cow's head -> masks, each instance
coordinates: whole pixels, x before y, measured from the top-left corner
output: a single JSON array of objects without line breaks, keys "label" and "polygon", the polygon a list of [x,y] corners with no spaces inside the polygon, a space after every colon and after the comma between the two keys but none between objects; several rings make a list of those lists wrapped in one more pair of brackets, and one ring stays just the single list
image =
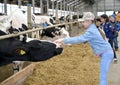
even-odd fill
[{"label": "cow's head", "polygon": [[10,29],[11,25],[11,23],[8,17],[4,17],[4,18],[0,20],[0,30],[8,34],[8,30]]}]

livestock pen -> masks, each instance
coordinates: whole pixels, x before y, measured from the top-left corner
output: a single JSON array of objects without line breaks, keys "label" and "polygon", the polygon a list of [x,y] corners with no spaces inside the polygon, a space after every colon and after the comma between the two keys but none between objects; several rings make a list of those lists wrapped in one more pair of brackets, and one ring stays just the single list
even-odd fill
[{"label": "livestock pen", "polygon": [[[20,81],[22,78],[23,80],[27,77],[25,76],[29,76],[32,72],[33,70],[35,65],[33,64],[29,64],[31,65],[26,66],[23,70],[14,75],[13,76],[11,72],[10,75],[8,74],[10,76],[12,76],[7,79],[3,81],[2,81],[0,85],[18,85],[18,83],[20,83],[22,85],[21,82],[23,81],[19,82]],[[73,36],[78,35],[80,31],[83,31],[83,29],[81,29],[78,27],[78,23],[76,22],[70,22],[61,24],[54,25],[57,26],[67,24],[69,24],[71,26],[69,31],[71,36]],[[38,29],[34,29],[22,32],[16,34],[12,34],[3,36],[0,36],[0,39],[3,39],[17,36],[22,34],[29,33],[34,31],[38,31],[44,28],[36,28]],[[50,27],[54,27],[55,26],[50,26]],[[3,75],[4,73],[4,72],[2,73]],[[6,73],[10,73],[8,72],[6,72]],[[77,31],[76,29],[77,27]],[[43,61],[42,63],[44,63]],[[7,69],[6,71],[8,71]]]}]

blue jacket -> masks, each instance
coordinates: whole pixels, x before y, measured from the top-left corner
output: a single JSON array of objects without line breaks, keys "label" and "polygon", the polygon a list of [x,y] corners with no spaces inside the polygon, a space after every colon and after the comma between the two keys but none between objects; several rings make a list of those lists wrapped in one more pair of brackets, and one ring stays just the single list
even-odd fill
[{"label": "blue jacket", "polygon": [[118,31],[119,31],[117,27],[117,22],[110,22],[110,28],[112,28],[113,34],[113,38],[119,37],[118,36]]},{"label": "blue jacket", "polygon": [[113,29],[110,22],[105,22],[107,23],[103,23],[101,27],[104,31],[106,36],[109,40],[112,40],[114,36],[113,33]]},{"label": "blue jacket", "polygon": [[65,44],[77,44],[82,43],[87,41],[90,45],[93,50],[93,52],[97,55],[99,55],[107,51],[112,50],[112,49],[109,43],[103,39],[103,38],[99,32],[97,26],[96,28],[95,24],[91,24],[84,34],[80,36],[73,37],[69,38],[65,38],[64,41]]}]

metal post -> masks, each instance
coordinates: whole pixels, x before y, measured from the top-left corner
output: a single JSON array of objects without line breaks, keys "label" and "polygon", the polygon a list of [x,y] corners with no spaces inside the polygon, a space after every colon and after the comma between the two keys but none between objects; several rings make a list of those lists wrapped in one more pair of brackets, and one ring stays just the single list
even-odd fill
[{"label": "metal post", "polygon": [[28,29],[32,29],[32,25],[31,16],[31,4],[27,4],[27,15],[28,25]]},{"label": "metal post", "polygon": [[2,3],[2,13],[4,13],[4,7]]},{"label": "metal post", "polygon": [[70,4],[69,7],[69,14],[71,14]]},{"label": "metal post", "polygon": [[61,0],[60,5],[61,15],[62,17],[62,2]]},{"label": "metal post", "polygon": [[114,9],[113,7],[114,10],[112,11],[115,11],[115,0],[113,0],[114,2],[113,6],[114,4]]},{"label": "metal post", "polygon": [[68,12],[67,13],[69,14],[69,5],[67,5],[67,10]]},{"label": "metal post", "polygon": [[7,0],[4,0],[4,12],[6,16],[7,14]]},{"label": "metal post", "polygon": [[45,0],[47,1],[47,15],[49,15],[49,0]]},{"label": "metal post", "polygon": [[42,5],[43,0],[40,0],[40,6],[41,12],[43,15],[43,3]]},{"label": "metal post", "polygon": [[56,21],[58,24],[58,2],[56,2]]},{"label": "metal post", "polygon": [[35,0],[32,0],[33,12],[34,14],[35,12]]},{"label": "metal post", "polygon": [[7,9],[10,11],[10,15],[12,11],[11,1],[10,3],[10,7],[9,8],[11,9]]},{"label": "metal post", "polygon": [[106,6],[105,3],[106,5],[105,0],[104,1],[104,12],[106,15]]},{"label": "metal post", "polygon": [[96,14],[97,16],[98,8],[98,0],[96,0]]},{"label": "metal post", "polygon": [[53,17],[54,15],[54,0],[52,1],[52,5]]},{"label": "metal post", "polygon": [[77,5],[76,9],[77,9],[76,13],[77,11],[77,17],[79,20],[79,9]]},{"label": "metal post", "polygon": [[[65,0],[64,0],[63,4],[64,2],[64,16],[66,16],[66,11],[67,11],[66,9],[66,5]],[[64,21],[66,21],[66,18],[64,18]]]},{"label": "metal post", "polygon": [[65,4],[65,0],[64,0],[63,4],[64,2],[64,17],[65,15],[65,6],[66,8]]},{"label": "metal post", "polygon": [[18,0],[18,5],[20,9],[21,7],[21,0]]}]

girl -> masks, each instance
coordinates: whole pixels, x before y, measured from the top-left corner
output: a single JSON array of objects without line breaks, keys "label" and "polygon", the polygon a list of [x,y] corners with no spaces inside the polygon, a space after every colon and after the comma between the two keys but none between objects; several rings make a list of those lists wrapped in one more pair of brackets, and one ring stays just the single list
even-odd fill
[{"label": "girl", "polygon": [[113,40],[114,48],[117,52],[118,48],[118,41],[117,36],[118,38],[118,33],[119,29],[118,31],[117,26],[116,17],[113,15],[111,15],[109,19],[110,19],[110,24],[113,30]]},{"label": "girl", "polygon": [[76,44],[86,42],[88,42],[93,50],[93,51],[96,55],[100,57],[101,61],[100,59],[100,85],[108,85],[107,82],[107,74],[109,67],[110,64],[112,60],[114,55],[113,52],[113,51],[109,43],[105,40],[104,39],[98,29],[94,23],[94,18],[95,18],[94,14],[90,12],[86,12],[83,16],[83,21],[82,23],[86,29],[86,31],[83,35],[69,38],[59,39],[53,42],[61,44],[63,43],[66,44]]},{"label": "girl", "polygon": [[101,28],[103,29],[108,40],[108,41],[113,49],[114,55],[114,62],[117,62],[117,59],[115,51],[113,47],[114,34],[115,28],[112,23],[112,21],[110,24],[108,16],[106,14],[102,14],[104,15],[101,15],[101,21],[102,23]]}]

